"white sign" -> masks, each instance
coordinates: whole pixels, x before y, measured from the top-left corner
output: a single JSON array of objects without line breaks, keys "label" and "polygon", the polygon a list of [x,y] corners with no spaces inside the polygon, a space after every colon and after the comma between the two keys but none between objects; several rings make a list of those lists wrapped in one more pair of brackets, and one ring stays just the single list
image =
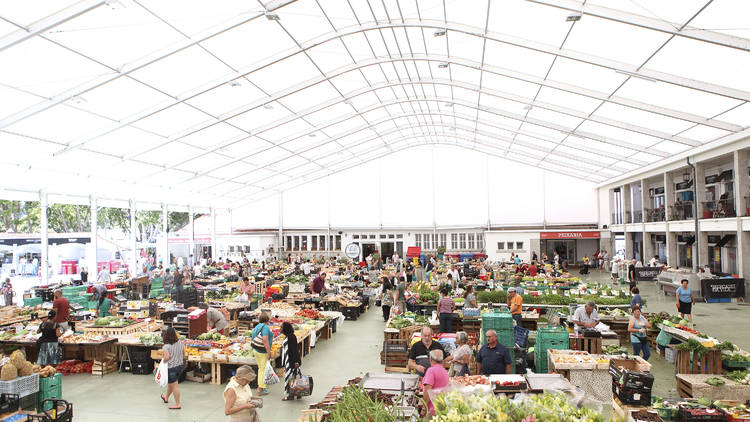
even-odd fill
[{"label": "white sign", "polygon": [[354,260],[354,259],[358,259],[360,254],[360,246],[355,243],[351,243],[346,246],[345,251],[345,255],[351,259]]}]

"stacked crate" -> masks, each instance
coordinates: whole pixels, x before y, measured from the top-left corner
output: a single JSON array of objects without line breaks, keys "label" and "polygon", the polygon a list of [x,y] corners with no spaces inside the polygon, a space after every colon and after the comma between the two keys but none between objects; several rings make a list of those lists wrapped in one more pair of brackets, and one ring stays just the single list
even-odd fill
[{"label": "stacked crate", "polygon": [[48,410],[52,409],[52,402],[48,402],[43,405],[44,400],[51,399],[62,399],[62,374],[57,373],[52,376],[44,378],[40,378],[39,383],[39,391],[37,397],[37,411]]},{"label": "stacked crate", "polygon": [[551,349],[561,349],[559,350],[569,349],[570,346],[569,333],[563,326],[555,325],[556,326],[542,327],[537,332],[537,338],[534,351],[535,355],[536,369],[536,373],[548,373],[548,368],[547,350]]},{"label": "stacked crate", "polygon": [[482,315],[481,335],[481,340],[483,345],[487,343],[486,336],[487,331],[494,329],[497,333],[499,343],[508,349],[511,360],[511,368],[514,373],[515,366],[514,349],[515,344],[514,323],[510,312],[495,312],[491,313],[486,313]]}]

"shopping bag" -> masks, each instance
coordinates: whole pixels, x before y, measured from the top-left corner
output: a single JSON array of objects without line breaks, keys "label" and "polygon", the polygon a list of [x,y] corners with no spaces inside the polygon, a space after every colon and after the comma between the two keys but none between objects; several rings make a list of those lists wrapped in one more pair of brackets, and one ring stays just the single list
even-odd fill
[{"label": "shopping bag", "polygon": [[663,329],[662,329],[656,339],[656,343],[660,346],[661,346],[665,347],[671,343],[672,336],[667,332]]},{"label": "shopping bag", "polygon": [[313,378],[308,375],[300,375],[293,380],[290,387],[290,395],[295,396],[311,396],[313,389]]},{"label": "shopping bag", "polygon": [[266,365],[265,369],[264,378],[266,385],[272,385],[280,382],[279,378],[276,374],[270,362],[271,361],[266,361]]},{"label": "shopping bag", "polygon": [[161,387],[166,387],[168,384],[168,367],[166,362],[161,362],[158,367],[156,373],[155,378],[155,382]]}]

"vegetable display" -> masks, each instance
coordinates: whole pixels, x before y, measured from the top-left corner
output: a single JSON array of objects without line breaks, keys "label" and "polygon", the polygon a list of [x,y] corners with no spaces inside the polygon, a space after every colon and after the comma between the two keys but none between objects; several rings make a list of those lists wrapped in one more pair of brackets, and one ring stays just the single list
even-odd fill
[{"label": "vegetable display", "polygon": [[726,378],[741,384],[750,385],[750,372],[739,370],[735,370],[737,371],[732,371],[722,375]]},{"label": "vegetable display", "polygon": [[376,398],[375,400],[362,388],[358,386],[347,386],[342,391],[338,399],[338,403],[331,411],[330,420],[334,422],[366,421],[369,422],[389,422],[397,420],[396,410],[392,408],[387,408],[384,403]]},{"label": "vegetable display", "polygon": [[680,344],[674,347],[679,350],[685,350],[700,354],[705,353],[708,349],[704,346],[697,340],[693,339],[690,339],[686,342]]},{"label": "vegetable display", "polygon": [[489,421],[526,422],[550,421],[597,422],[606,421],[604,417],[590,409],[583,407],[579,408],[569,402],[565,395],[547,393],[528,397],[518,402],[492,395],[479,395],[466,397],[456,392],[451,392],[438,395],[434,401],[436,416],[431,420],[439,422],[468,421]]},{"label": "vegetable display", "polygon": [[141,343],[149,347],[153,346],[157,344],[161,344],[163,340],[160,334],[147,334],[140,337],[140,339]]},{"label": "vegetable display", "polygon": [[304,275],[290,275],[285,278],[284,281],[291,284],[308,284],[310,281],[309,277]]},{"label": "vegetable display", "polygon": [[722,386],[726,384],[726,383],[723,379],[716,377],[710,377],[705,380],[705,383],[710,385],[713,386]]},{"label": "vegetable display", "polygon": [[606,355],[615,355],[626,354],[628,353],[626,348],[622,346],[616,345],[610,345],[608,346],[603,346],[602,349],[602,353]]}]

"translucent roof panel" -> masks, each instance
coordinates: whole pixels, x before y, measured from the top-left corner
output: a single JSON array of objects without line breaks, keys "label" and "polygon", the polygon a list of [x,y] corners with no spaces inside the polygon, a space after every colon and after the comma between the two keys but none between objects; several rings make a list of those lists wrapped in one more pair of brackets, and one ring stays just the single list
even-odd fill
[{"label": "translucent roof panel", "polygon": [[[0,162],[8,179],[61,195],[81,195],[82,185],[112,200],[179,198],[197,205],[231,207],[285,189],[401,151],[406,154],[428,144],[467,148],[592,182],[600,182],[744,132],[750,125],[750,34],[746,28],[747,2],[736,0],[666,0],[661,2],[528,0],[458,2],[438,0],[223,1],[216,5],[197,0],[41,1],[30,3],[10,0],[0,10],[0,135],[5,144],[31,153],[35,164],[28,168],[29,154],[6,153]],[[58,169],[62,177],[49,177]]]}]

